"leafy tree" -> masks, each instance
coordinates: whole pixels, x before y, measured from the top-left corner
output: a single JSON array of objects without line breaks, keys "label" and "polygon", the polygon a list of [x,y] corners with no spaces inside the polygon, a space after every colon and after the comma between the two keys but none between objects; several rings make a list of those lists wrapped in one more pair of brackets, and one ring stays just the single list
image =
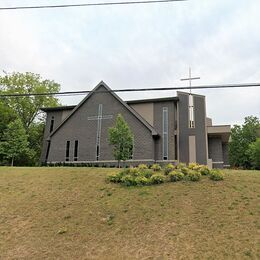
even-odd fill
[{"label": "leafy tree", "polygon": [[252,164],[250,155],[248,151],[250,144],[256,141],[258,131],[260,127],[260,122],[258,118],[253,116],[249,116],[245,118],[245,122],[242,126],[236,125],[231,129],[231,141],[229,144],[229,157],[231,165],[237,167],[249,168],[252,167]]},{"label": "leafy tree", "polygon": [[[54,107],[59,105],[58,101],[59,100],[52,96],[29,96],[25,97],[0,98],[0,141],[4,139],[3,134],[6,130],[8,124],[18,118],[20,119],[28,136],[29,146],[29,152],[16,159],[16,163],[20,165],[35,165],[39,160],[43,134],[43,124],[44,114],[40,110],[41,107],[47,107],[49,106]],[[0,94],[24,94],[35,93],[37,94],[55,92],[59,92],[60,88],[60,85],[50,80],[43,80],[40,75],[28,72],[24,73],[14,73],[1,76],[0,74]],[[3,155],[0,154],[0,161],[3,161]]]},{"label": "leafy tree", "polygon": [[124,161],[131,158],[133,149],[133,135],[127,123],[121,114],[120,113],[117,117],[115,127],[113,127],[109,128],[109,142],[114,146],[113,153],[115,158],[118,162],[118,166],[120,167],[120,161],[122,160]]},{"label": "leafy tree", "polygon": [[249,147],[247,151],[247,155],[249,156],[251,163],[254,169],[260,170],[260,138],[257,138],[257,140],[249,145]]},{"label": "leafy tree", "polygon": [[3,141],[0,142],[0,153],[3,154],[6,159],[11,159],[11,166],[15,165],[14,164],[14,160],[19,157],[28,152],[28,137],[21,121],[21,120],[17,119],[16,120],[8,124],[7,128],[4,134],[3,135]]},{"label": "leafy tree", "polygon": [[[50,80],[43,80],[39,74],[35,74],[30,72],[23,73],[19,73],[13,72],[15,73],[4,75],[6,76],[0,76],[0,89],[1,93],[6,94],[24,94],[35,93],[39,94],[42,93],[59,92],[60,88],[60,85]],[[37,119],[41,119],[41,113],[40,108],[50,106],[58,106],[58,99],[52,96],[29,96],[27,97],[15,97],[2,99],[0,102],[13,111],[21,120],[26,130],[27,131],[31,124]]]}]

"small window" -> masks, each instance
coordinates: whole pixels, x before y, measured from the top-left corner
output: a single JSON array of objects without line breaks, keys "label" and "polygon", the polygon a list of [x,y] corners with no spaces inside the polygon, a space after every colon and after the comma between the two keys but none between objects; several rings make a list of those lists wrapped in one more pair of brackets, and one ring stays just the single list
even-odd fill
[{"label": "small window", "polygon": [[66,144],[66,156],[65,160],[68,161],[69,161],[70,147],[70,141],[67,141]]},{"label": "small window", "polygon": [[47,146],[47,150],[45,158],[46,163],[48,160],[48,159],[50,148],[51,141],[48,141]]},{"label": "small window", "polygon": [[50,127],[50,134],[53,130],[54,126],[54,118],[53,115],[51,120]]},{"label": "small window", "polygon": [[100,153],[100,148],[99,144],[97,144],[96,149],[96,161],[100,160],[99,159]]},{"label": "small window", "polygon": [[78,140],[75,140],[74,147],[74,161],[78,161]]}]

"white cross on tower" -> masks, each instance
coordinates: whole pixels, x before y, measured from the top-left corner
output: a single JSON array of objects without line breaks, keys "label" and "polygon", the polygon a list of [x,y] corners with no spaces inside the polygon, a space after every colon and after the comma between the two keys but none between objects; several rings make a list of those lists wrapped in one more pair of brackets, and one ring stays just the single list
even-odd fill
[{"label": "white cross on tower", "polygon": [[192,80],[196,80],[201,78],[199,77],[191,77],[191,69],[189,66],[189,76],[190,77],[181,79],[181,81],[185,81],[189,80],[189,83],[190,91],[188,104],[189,116],[189,128],[194,128],[195,126],[195,121],[194,108],[194,104],[193,95],[191,93],[191,88],[192,90],[191,84],[192,86]]},{"label": "white cross on tower", "polygon": [[97,126],[96,143],[96,158],[97,162],[99,160],[100,152],[100,148],[101,130],[102,120],[108,119],[112,119],[113,117],[113,115],[102,115],[103,105],[101,104],[99,104],[98,111],[98,115],[96,116],[92,116],[88,117],[88,120],[97,120]]}]

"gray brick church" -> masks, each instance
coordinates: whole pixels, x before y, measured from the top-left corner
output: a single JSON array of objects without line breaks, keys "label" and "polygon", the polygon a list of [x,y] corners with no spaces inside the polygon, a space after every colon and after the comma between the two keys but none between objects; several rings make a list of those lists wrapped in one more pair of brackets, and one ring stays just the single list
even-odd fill
[{"label": "gray brick church", "polygon": [[70,162],[79,163],[89,163],[105,165],[116,164],[112,151],[113,147],[108,142],[108,128],[114,126],[117,115],[122,114],[134,135],[134,144],[132,158],[125,163],[135,165],[142,163],[190,162],[196,162],[214,167],[222,168],[229,164],[227,151],[230,129],[230,125],[212,125],[212,120],[206,116],[206,107],[205,96],[181,92],[177,92],[177,97],[171,97],[128,101],[124,101],[113,92],[104,82],[100,82],[77,106],[67,106],[41,109],[47,114],[41,158],[41,162],[46,163]]}]

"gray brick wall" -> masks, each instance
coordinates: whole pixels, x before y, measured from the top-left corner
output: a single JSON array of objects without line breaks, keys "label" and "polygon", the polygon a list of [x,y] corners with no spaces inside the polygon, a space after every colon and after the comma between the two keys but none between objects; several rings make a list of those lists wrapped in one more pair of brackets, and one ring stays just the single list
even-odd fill
[{"label": "gray brick wall", "polygon": [[[108,128],[114,126],[117,115],[121,113],[129,125],[134,135],[134,155],[133,159],[154,159],[154,141],[150,130],[145,126],[114,97],[109,93],[94,93],[74,114],[51,138],[51,146],[48,161],[65,161],[66,143],[67,140],[71,142],[70,151],[70,160],[73,160],[74,143],[76,139],[79,141],[78,154],[78,161],[96,161],[96,143],[97,121],[90,121],[86,118],[90,116],[97,116],[99,104],[103,104],[103,115],[113,115],[113,119],[102,120],[100,160],[104,161],[107,160],[113,160],[112,146],[108,143]],[[106,89],[101,87],[99,90],[103,91]]]},{"label": "gray brick wall", "polygon": [[222,142],[221,137],[209,137],[208,140],[209,154],[209,158],[212,159],[214,169],[215,168],[223,168],[223,159]]}]

